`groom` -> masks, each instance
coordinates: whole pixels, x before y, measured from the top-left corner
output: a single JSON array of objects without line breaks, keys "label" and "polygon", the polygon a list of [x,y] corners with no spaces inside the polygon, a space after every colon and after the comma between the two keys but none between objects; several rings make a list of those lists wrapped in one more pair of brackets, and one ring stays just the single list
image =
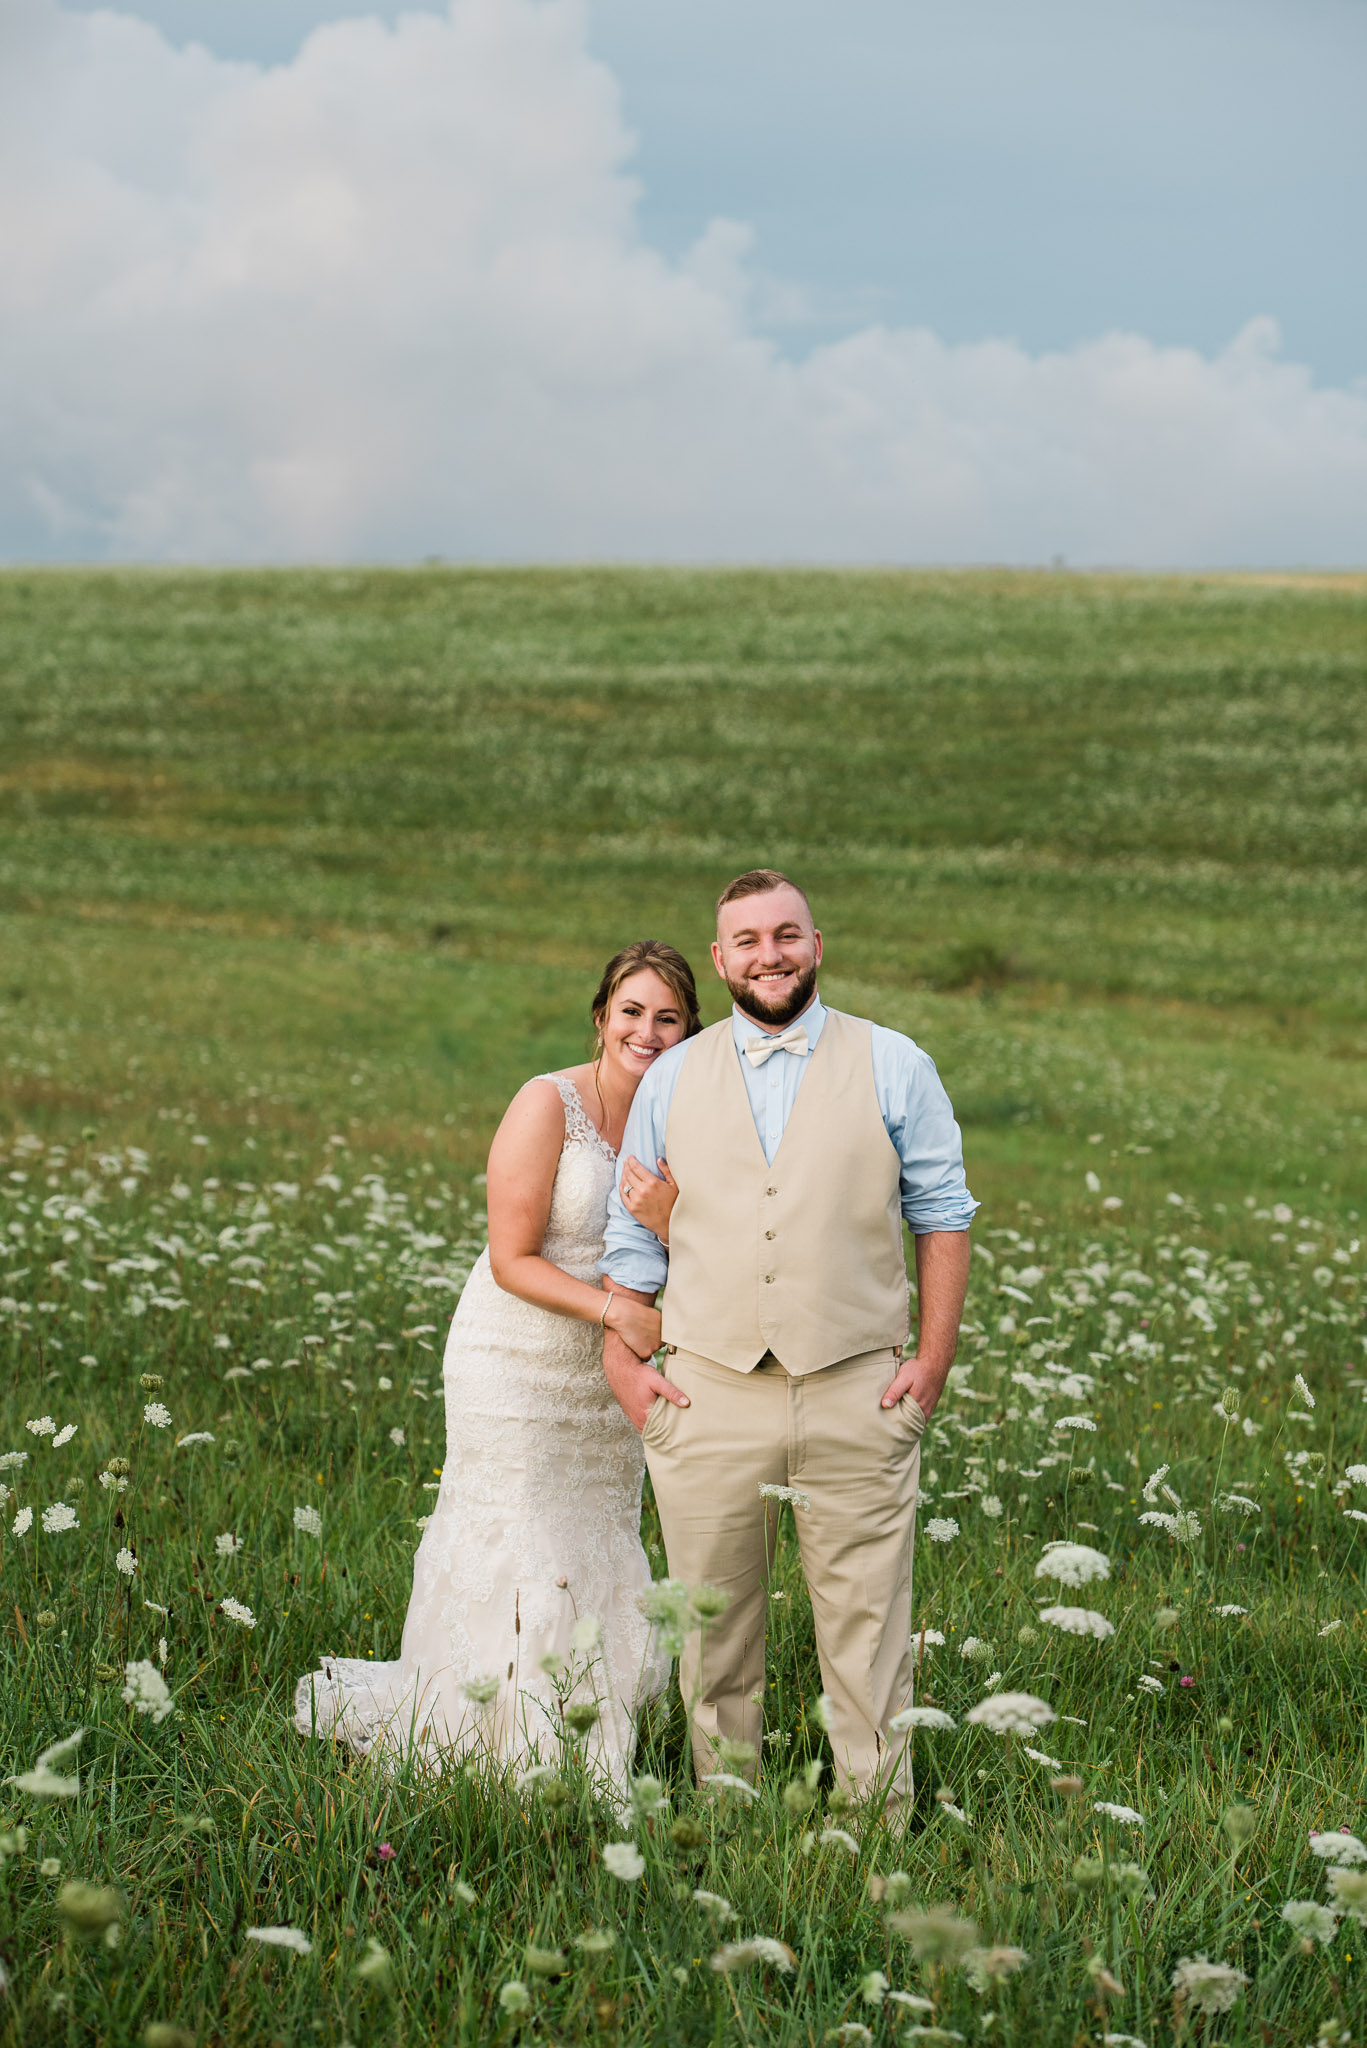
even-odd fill
[{"label": "groom", "polygon": [[[622,1156],[667,1163],[679,1187],[666,1250],[614,1189],[601,1268],[603,1287],[651,1303],[662,1283],[666,1377],[607,1332],[603,1364],[614,1395],[642,1436],[673,1577],[726,1589],[731,1605],[686,1651],[681,1670],[699,1776],[716,1769],[716,1744],[726,1737],[761,1743],[766,1590],[775,1508],[761,1487],[792,1488],[839,1781],[856,1796],[909,1790],[909,1750],[888,1724],[912,1698],[911,1565],[921,1437],[952,1365],[967,1281],[973,1200],[965,1187],[959,1130],[932,1061],[907,1037],[823,1006],[816,987],[823,946],[804,892],[780,873],[755,869],[730,883],[719,900],[713,960],[735,1004],[731,1016],[661,1055],[640,1084],[627,1125]],[[903,1219],[915,1233],[919,1330],[910,1351]]]}]

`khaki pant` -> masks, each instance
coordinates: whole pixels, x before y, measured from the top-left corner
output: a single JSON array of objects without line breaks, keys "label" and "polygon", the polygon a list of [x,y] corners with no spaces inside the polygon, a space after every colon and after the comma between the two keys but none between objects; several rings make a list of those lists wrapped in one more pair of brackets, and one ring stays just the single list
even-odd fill
[{"label": "khaki pant", "polygon": [[761,1745],[767,1582],[777,1509],[759,1493],[761,1483],[792,1486],[810,1502],[794,1508],[803,1566],[812,1601],[823,1686],[831,1701],[829,1732],[840,1782],[860,1797],[886,1786],[891,1800],[910,1793],[910,1752],[906,1735],[889,1734],[888,1722],[912,1697],[911,1612],[912,1550],[924,1413],[909,1394],[891,1411],[879,1403],[898,1366],[892,1350],[883,1348],[795,1378],[771,1357],[746,1375],[679,1349],[665,1359],[666,1375],[690,1397],[686,1410],[657,1397],[645,1421],[643,1439],[672,1577],[722,1588],[733,1597],[724,1617],[689,1638],[679,1671],[682,1694],[691,1709],[694,1767],[700,1776],[717,1769],[715,1743],[726,1737]]}]

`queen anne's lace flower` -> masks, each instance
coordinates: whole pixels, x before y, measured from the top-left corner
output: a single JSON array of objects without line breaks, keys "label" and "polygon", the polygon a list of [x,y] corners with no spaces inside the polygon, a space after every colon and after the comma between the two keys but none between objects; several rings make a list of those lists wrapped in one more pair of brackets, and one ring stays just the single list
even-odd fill
[{"label": "queen anne's lace flower", "polygon": [[1144,1826],[1144,1817],[1138,1811],[1128,1806],[1103,1801],[1093,1803],[1093,1810],[1119,1824],[1130,1826]]},{"label": "queen anne's lace flower", "polygon": [[52,1439],[51,1447],[55,1449],[63,1447],[77,1433],[78,1425],[71,1423],[63,1427]]},{"label": "queen anne's lace flower", "polygon": [[632,1841],[607,1843],[602,1850],[602,1860],[609,1873],[621,1881],[629,1883],[639,1880],[645,1872],[645,1862],[639,1850]]},{"label": "queen anne's lace flower", "polygon": [[26,1421],[25,1427],[37,1437],[50,1437],[55,1433],[56,1427],[54,1420],[49,1414],[38,1418]]},{"label": "queen anne's lace flower", "polygon": [[135,1576],[138,1569],[138,1561],[132,1550],[125,1546],[120,1548],[116,1554],[115,1563],[116,1569],[123,1575],[131,1579]]},{"label": "queen anne's lace flower", "polygon": [[1047,1545],[1035,1568],[1035,1578],[1051,1577],[1066,1587],[1076,1588],[1091,1582],[1108,1578],[1110,1573],[1110,1561],[1107,1555],[1086,1545],[1059,1541]]},{"label": "queen anne's lace flower", "polygon": [[903,1709],[890,1720],[889,1727],[893,1732],[902,1732],[910,1729],[921,1728],[943,1731],[953,1730],[956,1724],[952,1716],[937,1707],[922,1705]]},{"label": "queen anne's lace flower", "polygon": [[1338,1931],[1337,1915],[1329,1908],[1310,1900],[1292,1900],[1286,1902],[1281,1909],[1281,1917],[1303,1938],[1315,1940],[1326,1946],[1332,1945]]},{"label": "queen anne's lace flower", "polygon": [[219,1602],[219,1611],[228,1619],[248,1629],[256,1628],[256,1620],[250,1608],[232,1597],[228,1597]]},{"label": "queen anne's lace flower", "polygon": [[1057,1717],[1053,1709],[1042,1699],[1024,1692],[1008,1692],[988,1696],[971,1708],[965,1718],[970,1724],[984,1726],[998,1734],[1028,1734],[1055,1721]]},{"label": "queen anne's lace flower", "polygon": [[960,1526],[957,1521],[950,1517],[928,1519],[924,1526],[927,1538],[932,1542],[947,1543],[955,1539],[960,1532]]},{"label": "queen anne's lace flower", "polygon": [[42,1513],[42,1528],[48,1534],[60,1533],[80,1526],[75,1509],[65,1502],[57,1501],[45,1508]]},{"label": "queen anne's lace flower", "polygon": [[170,1412],[160,1401],[152,1401],[144,1405],[143,1415],[144,1421],[151,1426],[158,1428],[169,1428],[173,1422]]},{"label": "queen anne's lace flower", "polygon": [[21,1537],[27,1534],[33,1523],[33,1509],[27,1506],[20,1509],[16,1514],[11,1525],[12,1534],[17,1537]]},{"label": "queen anne's lace flower", "polygon": [[246,1928],[246,1938],[263,1945],[286,1948],[304,1956],[312,1952],[312,1942],[299,1930],[290,1926],[263,1926]]},{"label": "queen anne's lace flower", "polygon": [[1171,1981],[1174,1993],[1203,2013],[1217,2013],[1231,2010],[1248,1981],[1247,1974],[1230,1965],[1210,1962],[1203,1956],[1194,1959],[1182,1958],[1174,1969]]},{"label": "queen anne's lace flower", "polygon": [[294,1507],[293,1516],[293,1525],[296,1530],[316,1538],[321,1537],[322,1531],[322,1521],[318,1510],[309,1504]]},{"label": "queen anne's lace flower", "polygon": [[1115,1633],[1114,1625],[1104,1616],[1090,1609],[1066,1606],[1056,1606],[1040,1609],[1039,1620],[1066,1633],[1103,1640]]},{"label": "queen anne's lace flower", "polygon": [[769,1937],[753,1936],[746,1940],[726,1945],[711,1957],[711,1968],[718,1973],[729,1973],[758,1964],[771,1966],[785,1973],[791,1972],[796,1966],[796,1955],[785,1943]]},{"label": "queen anne's lace flower", "polygon": [[241,1550],[243,1546],[241,1539],[235,1534],[231,1532],[219,1533],[215,1538],[215,1551],[220,1556],[232,1556]]},{"label": "queen anne's lace flower", "polygon": [[159,1725],[176,1711],[170,1692],[161,1673],[150,1660],[128,1661],[125,1670],[125,1683],[122,1696],[126,1703],[132,1705],[139,1714],[150,1716],[155,1725]]},{"label": "queen anne's lace flower", "polygon": [[1367,1864],[1367,1845],[1359,1838],[1346,1830],[1312,1832],[1309,1838],[1309,1847],[1312,1853],[1325,1862],[1342,1867],[1349,1867]]}]

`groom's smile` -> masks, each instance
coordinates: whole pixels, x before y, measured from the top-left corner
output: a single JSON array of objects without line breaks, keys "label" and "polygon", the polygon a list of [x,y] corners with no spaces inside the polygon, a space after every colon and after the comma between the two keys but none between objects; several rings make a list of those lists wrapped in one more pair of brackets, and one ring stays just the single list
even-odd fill
[{"label": "groom's smile", "polygon": [[714,963],[739,1009],[767,1029],[781,1029],[806,1009],[814,995],[823,946],[804,895],[790,884],[723,903],[719,909],[717,940],[712,948]]}]

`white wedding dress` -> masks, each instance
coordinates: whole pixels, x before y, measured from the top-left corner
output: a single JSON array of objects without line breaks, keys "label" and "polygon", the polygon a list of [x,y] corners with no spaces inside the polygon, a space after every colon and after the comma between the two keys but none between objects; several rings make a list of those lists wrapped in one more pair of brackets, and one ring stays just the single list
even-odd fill
[{"label": "white wedding dress", "polygon": [[[551,1652],[574,1667],[573,1700],[597,1698],[602,1716],[588,1740],[589,1753],[619,1791],[628,1780],[639,1704],[663,1689],[670,1669],[636,1603],[651,1579],[639,1532],[644,1459],[640,1440],[606,1386],[600,1329],[524,1302],[496,1285],[486,1249],[472,1271],[453,1318],[444,1356],[447,1446],[437,1501],[415,1556],[413,1589],[396,1663],[329,1657],[296,1687],[295,1726],[304,1734],[336,1735],[362,1752],[402,1753],[412,1745],[439,1768],[446,1756],[476,1752],[519,1764],[557,1761],[563,1725],[552,1679],[539,1662]],[[547,1074],[560,1092],[566,1125],[542,1254],[577,1278],[595,1283],[617,1158],[591,1124],[572,1081]],[[591,1654],[572,1646],[576,1624],[595,1622],[601,1635]]]}]

